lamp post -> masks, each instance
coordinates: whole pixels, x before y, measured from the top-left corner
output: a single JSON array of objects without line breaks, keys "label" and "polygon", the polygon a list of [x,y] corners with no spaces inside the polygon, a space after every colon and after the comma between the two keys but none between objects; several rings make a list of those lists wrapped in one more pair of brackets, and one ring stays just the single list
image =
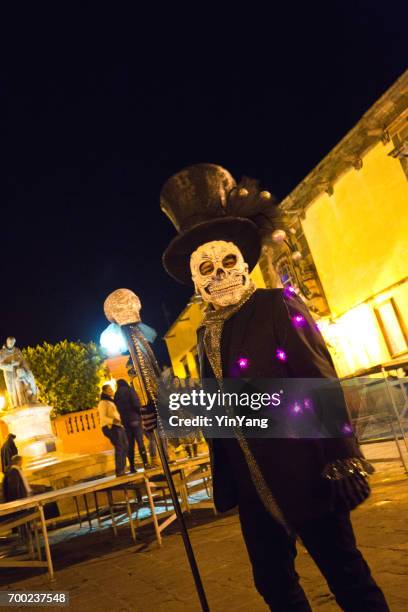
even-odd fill
[{"label": "lamp post", "polygon": [[[291,255],[292,262],[292,268],[295,275],[297,284],[299,288],[307,299],[311,297],[311,292],[308,287],[304,284],[302,280],[299,276],[296,268],[299,262],[302,258],[302,254],[296,247],[292,242],[288,236],[287,232],[283,229],[276,229],[272,234],[272,241],[276,244],[285,244],[289,251]],[[294,230],[289,230],[290,233],[294,233]]]},{"label": "lamp post", "polygon": [[[153,404],[156,415],[156,423],[161,426],[157,410],[158,385],[160,377],[160,370],[154,354],[142,331],[143,327],[140,316],[141,303],[137,295],[127,289],[118,289],[109,295],[104,302],[104,311],[107,318],[110,322],[120,325],[123,330],[136,374],[145,391],[146,395]],[[203,612],[209,612],[209,608],[198,567],[191,544],[184,518],[162,440],[156,424],[153,431],[163,469],[167,482],[180,528],[184,545]]]}]

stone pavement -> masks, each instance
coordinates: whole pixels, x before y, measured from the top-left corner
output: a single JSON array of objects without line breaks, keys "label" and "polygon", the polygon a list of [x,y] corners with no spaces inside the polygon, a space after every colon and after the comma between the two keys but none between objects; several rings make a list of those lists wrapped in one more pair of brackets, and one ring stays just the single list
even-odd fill
[{"label": "stone pavement", "polygon": [[[72,610],[108,611],[200,612],[180,536],[175,525],[165,533],[162,549],[157,548],[152,530],[148,528],[139,531],[139,539],[136,546],[131,543],[128,528],[120,528],[117,538],[113,538],[109,529],[94,532],[67,530],[63,540],[59,531],[58,542],[52,547],[56,570],[56,581],[50,585],[42,571],[26,569],[2,569],[0,577],[0,589],[66,590],[70,592]],[[408,611],[408,479],[397,462],[376,463],[377,471],[373,478],[373,493],[370,499],[352,514],[360,548],[368,561],[377,580],[384,590],[393,612]],[[216,517],[208,510],[196,510],[189,519],[190,533],[212,612],[263,611],[267,609],[253,586],[249,563],[240,533],[237,516],[233,513]],[[321,576],[304,549],[299,545],[297,568],[313,609],[326,612],[338,609]],[[365,453],[370,458],[396,455],[391,442],[366,446]]]}]

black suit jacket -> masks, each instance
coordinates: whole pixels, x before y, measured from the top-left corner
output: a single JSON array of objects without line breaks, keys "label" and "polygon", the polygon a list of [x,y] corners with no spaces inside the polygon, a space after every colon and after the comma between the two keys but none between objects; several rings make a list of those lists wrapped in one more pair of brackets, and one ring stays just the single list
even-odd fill
[{"label": "black suit jacket", "polygon": [[[258,289],[236,314],[224,323],[221,341],[221,353],[224,378],[242,377],[255,379],[294,378],[337,378],[332,360],[321,334],[303,301],[295,294],[287,297],[282,289]],[[337,459],[362,456],[354,436],[313,439],[264,438],[260,439],[248,438],[249,445],[266,481],[288,520],[295,524],[324,514],[333,509],[331,489],[321,476],[324,466]],[[224,451],[229,440],[212,439],[209,443],[213,474],[214,502],[218,511],[225,511],[238,504],[237,480],[239,476]],[[203,340],[204,327],[198,329],[198,351],[201,379],[215,377],[205,353]],[[344,424],[349,423],[349,417],[341,390],[333,395],[334,418]],[[236,361],[242,356],[248,357],[248,368],[241,373]],[[291,318],[297,314],[303,315],[306,323],[300,327],[295,327]],[[288,359],[284,362],[276,358],[277,347],[283,349]]]}]

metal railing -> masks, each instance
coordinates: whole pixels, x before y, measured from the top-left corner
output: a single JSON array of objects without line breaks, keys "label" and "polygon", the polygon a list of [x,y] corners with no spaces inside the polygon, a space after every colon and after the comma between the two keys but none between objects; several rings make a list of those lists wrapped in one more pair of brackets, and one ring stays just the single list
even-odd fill
[{"label": "metal railing", "polygon": [[401,462],[406,473],[408,473],[408,390],[408,358],[382,364],[360,371],[341,379],[345,397],[356,433],[360,442],[368,442],[394,440],[398,452],[398,458]]}]

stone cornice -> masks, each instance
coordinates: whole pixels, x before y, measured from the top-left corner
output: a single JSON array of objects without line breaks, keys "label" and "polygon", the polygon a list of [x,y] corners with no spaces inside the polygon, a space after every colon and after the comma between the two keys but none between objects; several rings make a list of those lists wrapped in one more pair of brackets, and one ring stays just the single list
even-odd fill
[{"label": "stone cornice", "polygon": [[392,126],[394,122],[401,123],[401,116],[406,123],[408,112],[408,71],[406,71],[362,117],[359,121],[327,155],[280,204],[281,208],[288,211],[295,209],[301,211],[305,209],[320,195],[326,191],[330,196],[333,192],[333,185],[343,174],[353,168],[358,170],[362,166],[364,154],[380,141],[387,143],[393,135]]}]

